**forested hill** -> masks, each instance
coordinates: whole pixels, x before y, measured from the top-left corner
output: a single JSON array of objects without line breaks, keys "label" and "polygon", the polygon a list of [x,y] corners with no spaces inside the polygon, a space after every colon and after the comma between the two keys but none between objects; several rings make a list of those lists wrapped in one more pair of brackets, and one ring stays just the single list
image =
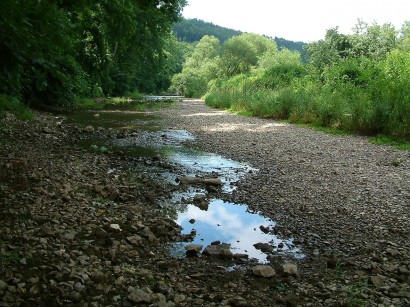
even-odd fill
[{"label": "forested hill", "polygon": [[[177,23],[173,24],[173,30],[179,41],[185,41],[190,43],[197,42],[205,35],[216,36],[222,44],[228,39],[233,36],[241,35],[243,32],[219,26],[212,23],[196,19],[185,19]],[[282,38],[274,37],[279,49],[288,48],[286,49],[298,51],[303,55],[306,53],[303,47],[306,44],[303,42],[296,42],[288,40]]]},{"label": "forested hill", "polygon": [[203,36],[208,35],[217,37],[220,41],[222,43],[228,39],[233,36],[241,35],[243,32],[219,26],[212,23],[196,19],[183,19],[182,21],[173,24],[173,30],[179,41],[185,41],[189,43],[198,42]]}]

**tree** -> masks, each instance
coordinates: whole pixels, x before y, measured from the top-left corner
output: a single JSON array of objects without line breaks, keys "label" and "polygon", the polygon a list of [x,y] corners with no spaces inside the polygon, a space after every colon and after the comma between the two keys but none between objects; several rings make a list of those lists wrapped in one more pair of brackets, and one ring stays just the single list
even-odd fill
[{"label": "tree", "polygon": [[229,77],[243,73],[247,73],[250,72],[251,68],[256,66],[260,57],[267,52],[277,52],[277,46],[274,40],[255,34],[246,33],[242,35],[233,37],[227,41],[225,43],[222,48],[221,63],[221,68],[224,74]]}]

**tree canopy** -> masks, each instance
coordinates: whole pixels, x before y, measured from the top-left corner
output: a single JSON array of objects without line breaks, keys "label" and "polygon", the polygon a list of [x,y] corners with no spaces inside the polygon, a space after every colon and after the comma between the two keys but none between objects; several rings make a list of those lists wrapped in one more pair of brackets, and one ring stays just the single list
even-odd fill
[{"label": "tree canopy", "polygon": [[106,1],[102,0],[90,1],[52,1],[2,0],[0,6],[0,94],[14,96],[24,100],[33,105],[48,104],[65,106],[71,103],[77,95],[120,95],[128,91],[137,90],[149,92],[164,89],[169,85],[169,79],[178,69],[178,64],[169,62],[182,60],[169,54],[173,53],[164,49],[175,47],[170,30],[173,23],[179,20],[180,12],[186,0],[146,0],[128,1],[116,0]]}]

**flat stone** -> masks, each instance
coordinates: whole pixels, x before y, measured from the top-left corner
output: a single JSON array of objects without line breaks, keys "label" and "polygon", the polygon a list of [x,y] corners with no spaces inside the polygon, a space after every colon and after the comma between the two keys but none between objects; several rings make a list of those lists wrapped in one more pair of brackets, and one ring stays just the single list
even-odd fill
[{"label": "flat stone", "polygon": [[370,279],[371,284],[372,284],[377,287],[381,287],[383,286],[385,282],[385,278],[380,276],[370,276],[369,281]]},{"label": "flat stone", "polygon": [[140,289],[132,287],[129,287],[128,290],[129,293],[128,298],[131,302],[136,303],[150,303],[152,299],[151,295]]},{"label": "flat stone", "polygon": [[208,245],[203,252],[203,255],[214,257],[222,258],[227,259],[232,259],[233,255],[233,254],[230,250],[230,245],[228,244],[221,244],[219,245]]},{"label": "flat stone", "polygon": [[116,224],[110,224],[109,228],[110,228],[111,231],[118,232],[122,231],[122,228],[121,230],[120,225]]},{"label": "flat stone", "polygon": [[254,275],[263,277],[267,278],[272,277],[276,275],[276,273],[275,269],[270,266],[260,265],[258,265],[252,268],[252,272]]},{"label": "flat stone", "polygon": [[202,250],[203,246],[204,245],[198,244],[188,244],[190,245],[186,245],[185,248],[186,251],[195,252],[200,252]]},{"label": "flat stone", "polygon": [[132,236],[130,236],[126,238],[127,242],[134,246],[140,245],[141,241],[142,243],[142,238],[140,236],[136,235]]}]

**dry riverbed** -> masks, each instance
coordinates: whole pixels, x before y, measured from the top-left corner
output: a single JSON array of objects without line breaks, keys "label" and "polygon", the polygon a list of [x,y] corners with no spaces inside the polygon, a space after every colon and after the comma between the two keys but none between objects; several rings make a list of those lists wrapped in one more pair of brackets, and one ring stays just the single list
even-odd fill
[{"label": "dry riverbed", "polygon": [[169,253],[168,244],[187,239],[177,224],[162,210],[157,201],[170,198],[177,187],[159,183],[148,176],[131,171],[142,164],[170,168],[162,158],[138,159],[120,153],[90,152],[77,147],[76,142],[86,135],[103,135],[118,137],[116,131],[78,127],[61,116],[37,113],[35,122],[23,123],[8,115],[0,124],[0,306],[273,306],[409,306],[410,299],[410,152],[369,144],[365,138],[333,136],[268,120],[237,116],[205,107],[202,101],[184,100],[175,107],[156,111],[165,125],[193,133],[196,139],[188,142],[190,146],[248,163],[258,171],[250,173],[240,181],[233,193],[210,190],[224,200],[248,204],[251,209],[262,213],[277,223],[269,230],[284,240],[291,240],[306,256],[300,259],[270,252],[269,263],[261,267],[242,257],[235,257],[225,250],[216,257],[198,255],[195,246],[190,246],[193,257],[176,258]]}]

